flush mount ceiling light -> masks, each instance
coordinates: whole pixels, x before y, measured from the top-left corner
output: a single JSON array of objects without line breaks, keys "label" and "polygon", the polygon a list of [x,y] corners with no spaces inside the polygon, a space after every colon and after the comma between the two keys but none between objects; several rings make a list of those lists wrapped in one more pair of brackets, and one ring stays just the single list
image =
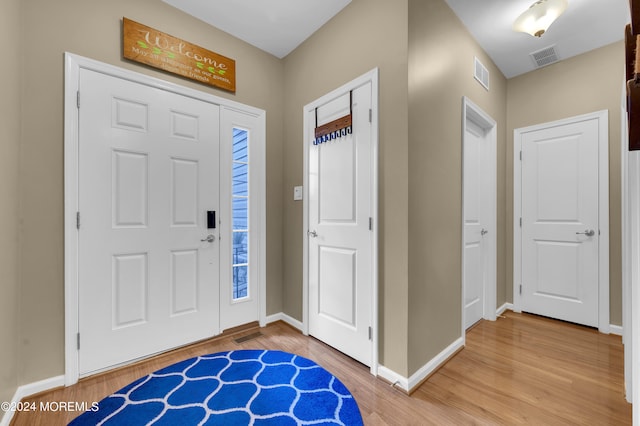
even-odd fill
[{"label": "flush mount ceiling light", "polygon": [[564,12],[567,7],[567,0],[539,0],[517,18],[513,25],[513,31],[524,32],[536,37],[541,37],[553,22]]}]

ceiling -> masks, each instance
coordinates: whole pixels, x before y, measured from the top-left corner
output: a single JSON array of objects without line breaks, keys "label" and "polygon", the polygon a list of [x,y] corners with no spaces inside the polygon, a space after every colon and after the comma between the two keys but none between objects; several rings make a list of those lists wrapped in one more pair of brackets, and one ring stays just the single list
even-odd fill
[{"label": "ceiling", "polygon": [[226,32],[279,58],[283,58],[297,47],[305,40],[345,7],[352,0],[190,0],[162,0],[165,2]]},{"label": "ceiling", "polygon": [[[445,0],[506,77],[510,78],[536,69],[536,64],[529,54],[552,46],[560,61],[623,39],[625,25],[630,21],[628,0],[570,0],[567,9],[540,39],[523,33],[517,33],[512,30],[512,22],[536,0]],[[282,59],[352,1],[351,0],[162,0],[169,4],[261,49]]]},{"label": "ceiling", "polygon": [[529,54],[553,46],[560,60],[569,58],[623,39],[625,25],[630,22],[629,0],[570,0],[566,10],[541,38],[537,38],[524,33],[517,33],[512,30],[513,21],[533,4],[536,0],[445,0],[506,77],[510,78],[536,69],[535,63]]}]

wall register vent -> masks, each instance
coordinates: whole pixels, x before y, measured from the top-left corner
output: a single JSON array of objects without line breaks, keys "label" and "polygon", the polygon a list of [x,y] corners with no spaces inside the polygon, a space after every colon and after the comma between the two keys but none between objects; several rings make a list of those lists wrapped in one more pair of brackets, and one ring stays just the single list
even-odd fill
[{"label": "wall register vent", "polygon": [[489,90],[489,78],[490,80],[489,72],[487,69],[480,61],[476,56],[474,59],[474,78],[487,90]]}]

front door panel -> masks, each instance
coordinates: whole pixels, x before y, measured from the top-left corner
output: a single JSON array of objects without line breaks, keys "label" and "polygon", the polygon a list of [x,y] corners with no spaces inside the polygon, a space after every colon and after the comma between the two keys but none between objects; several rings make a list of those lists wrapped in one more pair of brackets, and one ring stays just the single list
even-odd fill
[{"label": "front door panel", "polygon": [[80,374],[87,374],[214,335],[219,332],[219,249],[216,233],[210,242],[206,237],[213,232],[206,227],[206,210],[218,210],[219,106],[88,70],[82,70],[80,76],[80,133],[79,205],[81,224],[79,232],[79,284]]}]

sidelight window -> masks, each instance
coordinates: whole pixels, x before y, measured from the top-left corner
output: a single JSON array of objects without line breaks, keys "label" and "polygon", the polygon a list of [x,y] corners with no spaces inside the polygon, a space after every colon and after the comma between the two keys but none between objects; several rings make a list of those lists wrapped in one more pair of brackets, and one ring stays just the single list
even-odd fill
[{"label": "sidelight window", "polygon": [[249,220],[250,199],[249,176],[249,131],[237,128],[233,128],[232,193],[232,256],[233,278],[233,299],[238,300],[249,296]]}]

